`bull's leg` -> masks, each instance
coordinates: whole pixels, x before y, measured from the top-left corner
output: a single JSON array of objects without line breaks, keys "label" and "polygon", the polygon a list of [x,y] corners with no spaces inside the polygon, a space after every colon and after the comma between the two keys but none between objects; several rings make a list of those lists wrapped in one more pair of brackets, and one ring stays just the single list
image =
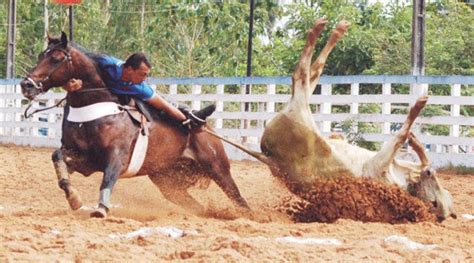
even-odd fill
[{"label": "bull's leg", "polygon": [[300,105],[305,105],[305,108],[308,104],[309,98],[311,95],[309,84],[310,69],[311,61],[314,49],[316,42],[325,26],[328,20],[322,19],[318,19],[315,23],[312,29],[308,31],[307,39],[303,50],[301,54],[299,62],[293,74],[292,79],[292,97],[290,103],[297,106]]},{"label": "bull's leg", "polygon": [[52,155],[52,159],[55,169],[56,174],[58,179],[59,186],[65,193],[69,204],[72,210],[78,210],[82,205],[81,199],[77,191],[71,185],[69,177],[70,175],[65,160],[66,157],[63,152],[63,149],[57,149]]},{"label": "bull's leg", "polygon": [[410,134],[410,130],[416,118],[427,103],[428,97],[426,96],[422,96],[416,101],[415,105],[411,108],[407,118],[405,122],[401,128],[390,141],[387,142],[377,154],[366,162],[363,167],[363,176],[368,177],[375,177],[382,176],[389,166],[394,159],[397,151],[403,144],[408,138]]},{"label": "bull's leg", "polygon": [[426,153],[422,143],[420,142],[412,132],[410,132],[408,140],[408,143],[417,154],[419,158],[421,163],[421,167],[425,168],[429,166],[429,161],[426,155]]},{"label": "bull's leg", "polygon": [[349,23],[344,21],[340,22],[332,32],[329,40],[314,63],[310,64],[316,41],[327,22],[325,19],[318,19],[313,28],[309,31],[305,46],[302,52],[299,63],[293,75],[292,82],[292,97],[286,109],[282,113],[291,116],[291,119],[302,124],[311,129],[320,140],[318,140],[317,144],[326,149],[330,148],[323,138],[320,134],[312,115],[309,106],[309,100],[315,88],[320,75],[326,62],[327,57],[337,43],[342,37],[349,27]]},{"label": "bull's leg", "polygon": [[121,174],[125,171],[126,167],[124,166],[124,162],[120,158],[116,157],[118,151],[110,150],[111,154],[113,157],[108,159],[109,161],[105,169],[100,189],[99,203],[97,208],[92,212],[90,216],[93,217],[103,218],[107,216],[108,211],[109,211],[111,206],[110,202],[110,198],[112,193],[113,187]]},{"label": "bull's leg", "polygon": [[347,21],[342,21],[337,24],[335,29],[331,32],[331,36],[323,49],[317,58],[311,66],[310,85],[310,90],[307,91],[309,95],[313,93],[315,89],[323,70],[325,64],[328,57],[330,53],[337,43],[343,36],[347,30],[350,25]]}]

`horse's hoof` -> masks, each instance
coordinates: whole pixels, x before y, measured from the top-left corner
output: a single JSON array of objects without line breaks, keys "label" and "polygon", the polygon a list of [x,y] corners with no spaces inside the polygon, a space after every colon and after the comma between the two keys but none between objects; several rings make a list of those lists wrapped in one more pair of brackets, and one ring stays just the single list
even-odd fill
[{"label": "horse's hoof", "polygon": [[94,210],[90,215],[90,217],[101,218],[105,218],[107,215],[107,209],[105,207],[101,206],[100,206]]},{"label": "horse's hoof", "polygon": [[73,211],[78,210],[81,206],[82,208],[82,202],[80,197],[78,196],[74,190],[72,190],[67,198],[68,204],[69,202],[70,207]]}]

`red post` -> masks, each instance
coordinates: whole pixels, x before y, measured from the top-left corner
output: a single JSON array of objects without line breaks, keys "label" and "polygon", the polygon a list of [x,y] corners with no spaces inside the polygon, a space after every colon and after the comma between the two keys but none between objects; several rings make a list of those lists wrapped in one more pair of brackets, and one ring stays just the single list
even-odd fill
[{"label": "red post", "polygon": [[67,5],[76,4],[80,4],[81,2],[81,0],[53,0],[54,3],[59,4],[69,4]]},{"label": "red post", "polygon": [[76,4],[80,4],[81,2],[81,0],[53,0],[54,3],[59,4],[69,5],[69,38],[72,43],[74,41],[73,28],[73,5]]}]

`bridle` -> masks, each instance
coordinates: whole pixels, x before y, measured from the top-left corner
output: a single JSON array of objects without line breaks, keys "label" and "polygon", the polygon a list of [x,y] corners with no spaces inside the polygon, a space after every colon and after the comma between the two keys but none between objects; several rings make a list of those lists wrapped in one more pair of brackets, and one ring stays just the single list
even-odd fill
[{"label": "bridle", "polygon": [[35,89],[42,93],[46,92],[43,85],[46,81],[50,79],[51,75],[57,70],[66,62],[67,62],[68,70],[71,68],[72,64],[72,57],[70,53],[66,49],[58,47],[61,43],[49,48],[45,51],[45,55],[48,55],[50,52],[55,51],[61,51],[65,56],[58,64],[49,71],[46,77],[39,81],[32,80],[29,76],[25,79],[32,84]]},{"label": "bridle", "polygon": [[[61,44],[61,42],[52,47],[45,50],[45,55],[47,55],[53,51],[60,51],[66,56],[58,64],[49,71],[46,77],[39,81],[35,81],[29,77],[26,78],[27,81],[32,84],[35,89],[39,91],[40,95],[46,92],[43,85],[46,81],[50,79],[51,75],[57,70],[66,62],[68,62],[67,65],[69,71],[72,66],[72,57],[69,51],[63,48],[57,46]],[[25,119],[29,118],[36,113],[48,110],[52,108],[57,107],[67,98],[65,97],[59,101],[59,102],[52,106],[40,109],[37,109],[30,113],[27,112],[31,108],[33,100],[30,103],[26,109],[25,108],[24,115]],[[104,90],[108,88],[95,88],[93,89],[82,90],[74,91],[78,93]]]}]

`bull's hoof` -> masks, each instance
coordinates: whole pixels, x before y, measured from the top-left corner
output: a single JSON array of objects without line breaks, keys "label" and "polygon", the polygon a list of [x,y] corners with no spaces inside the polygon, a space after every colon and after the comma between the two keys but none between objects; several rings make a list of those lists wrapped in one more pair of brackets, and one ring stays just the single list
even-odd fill
[{"label": "bull's hoof", "polygon": [[69,196],[67,196],[67,200],[71,209],[74,211],[79,209],[82,205],[82,203],[81,199],[78,194],[77,194],[75,190],[71,189],[70,192]]},{"label": "bull's hoof", "polygon": [[343,20],[344,21],[340,21],[336,26],[336,31],[338,31],[341,35],[345,33],[349,27],[350,25],[351,24],[347,21]]},{"label": "bull's hoof", "polygon": [[99,203],[99,207],[94,210],[90,215],[90,217],[101,218],[105,218],[107,216],[108,210],[106,207],[100,204]]},{"label": "bull's hoof", "polygon": [[420,113],[427,103],[429,98],[428,96],[422,96],[418,98],[414,105],[410,110],[408,117],[410,119],[414,120]]},{"label": "bull's hoof", "polygon": [[324,28],[328,21],[328,20],[324,18],[319,18],[321,19],[316,20],[315,25],[314,24],[315,29],[320,31]]},{"label": "bull's hoof", "polygon": [[426,96],[422,96],[418,98],[415,104],[418,108],[419,107],[423,108],[426,104],[429,98],[429,97],[425,95]]}]

